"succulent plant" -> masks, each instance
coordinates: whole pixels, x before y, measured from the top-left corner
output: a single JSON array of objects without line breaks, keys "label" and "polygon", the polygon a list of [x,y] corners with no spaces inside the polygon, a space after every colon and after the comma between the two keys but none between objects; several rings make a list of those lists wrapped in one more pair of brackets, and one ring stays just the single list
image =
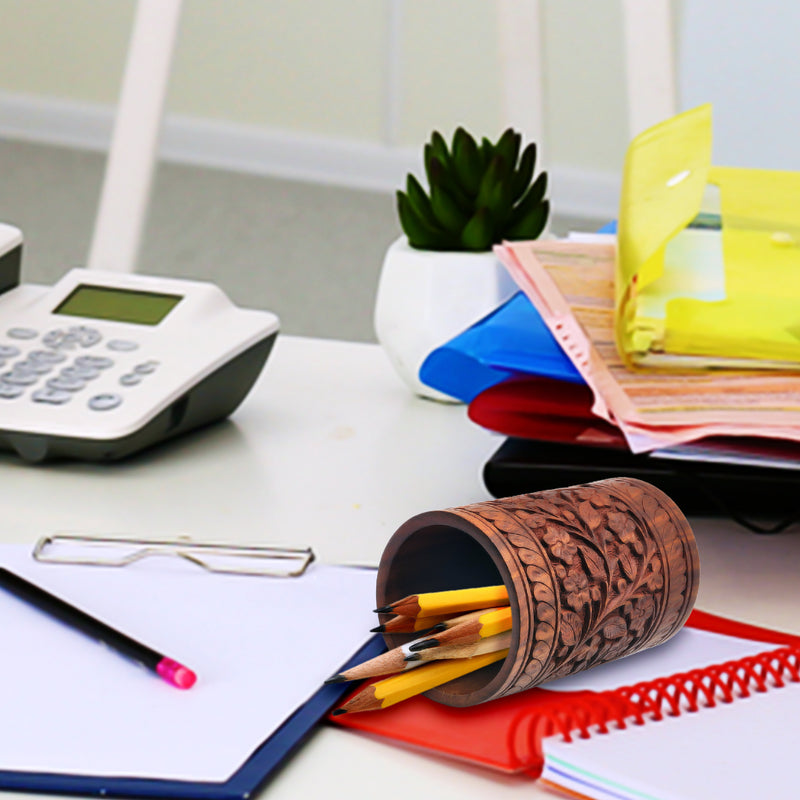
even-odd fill
[{"label": "succulent plant", "polygon": [[520,155],[522,136],[509,127],[494,144],[485,137],[479,145],[467,131],[460,127],[455,131],[450,149],[442,135],[435,130],[424,149],[424,164],[430,190],[428,194],[412,173],[407,176],[406,192],[397,191],[398,214],[402,228],[413,248],[431,250],[484,251],[502,240],[534,239],[540,235],[548,219],[550,203],[544,197],[547,186],[547,173],[543,171],[533,180],[537,152],[536,143],[529,143]]}]

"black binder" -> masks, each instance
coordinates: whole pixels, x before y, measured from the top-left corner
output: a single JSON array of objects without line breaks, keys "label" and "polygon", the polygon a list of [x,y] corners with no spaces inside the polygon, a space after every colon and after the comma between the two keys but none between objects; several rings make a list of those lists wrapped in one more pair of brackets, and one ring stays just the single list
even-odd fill
[{"label": "black binder", "polygon": [[495,498],[568,486],[614,477],[635,477],[653,484],[670,496],[686,515],[707,516],[728,516],[752,530],[762,533],[779,532],[800,518],[800,470],[782,468],[667,459],[621,450],[512,438],[508,438],[484,465],[483,477],[486,488]]}]

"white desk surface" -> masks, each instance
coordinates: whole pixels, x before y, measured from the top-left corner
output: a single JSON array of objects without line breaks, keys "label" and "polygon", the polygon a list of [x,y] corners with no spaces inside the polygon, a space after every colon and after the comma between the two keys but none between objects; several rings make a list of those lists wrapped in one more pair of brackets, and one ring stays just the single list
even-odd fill
[{"label": "white desk surface", "polygon": [[[63,530],[157,536],[189,535],[203,541],[239,541],[313,547],[322,562],[376,565],[387,540],[401,523],[416,513],[490,499],[481,479],[482,465],[503,440],[469,422],[464,406],[441,404],[414,397],[395,375],[379,346],[281,336],[253,392],[229,420],[118,464],[100,465],[71,463],[31,466],[8,454],[0,454],[0,482],[5,497],[0,541],[33,543],[41,534]],[[420,792],[439,800],[487,797],[553,797],[526,778],[511,778],[403,749],[324,724],[260,795],[277,800],[319,795],[349,799],[406,798]],[[702,561],[698,608],[800,634],[800,593],[796,578],[800,555],[798,529],[776,536],[758,537],[725,520],[692,520]],[[8,799],[26,796],[8,792]]]}]

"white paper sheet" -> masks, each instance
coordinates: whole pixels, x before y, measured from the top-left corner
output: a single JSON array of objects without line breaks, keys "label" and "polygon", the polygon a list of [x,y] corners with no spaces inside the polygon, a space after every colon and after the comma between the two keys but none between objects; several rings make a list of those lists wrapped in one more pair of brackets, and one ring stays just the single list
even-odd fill
[{"label": "white paper sheet", "polygon": [[301,578],[272,578],[210,574],[178,559],[155,559],[120,568],[39,564],[32,559],[30,546],[1,545],[0,564],[195,671],[199,681],[187,692],[178,689],[0,589],[0,631],[3,635],[0,662],[0,707],[4,716],[0,732],[0,770],[44,771],[73,774],[225,781],[263,741],[370,637],[369,628],[374,625],[375,571],[313,564]]},{"label": "white paper sheet", "polygon": [[773,648],[770,644],[684,627],[665,643],[634,654],[540,686],[555,691],[601,691],[610,690],[688,671],[706,665],[717,664],[757,654]]},{"label": "white paper sheet", "polygon": [[605,800],[708,800],[713,797],[728,800],[754,800],[758,798],[788,798],[796,796],[796,733],[800,711],[800,685],[790,682],[783,688],[775,688],[708,709],[609,732],[566,743],[559,737],[549,737],[544,743],[546,767],[542,777],[583,796]]},{"label": "white paper sheet", "polygon": [[[733,800],[751,800],[757,797],[783,797],[780,787],[786,787],[793,767],[790,753],[794,739],[782,733],[794,729],[800,709],[800,685],[788,682],[786,688],[771,687],[766,693],[753,692],[749,698],[741,698],[693,713],[685,711],[677,717],[666,715],[659,721],[648,720],[644,725],[630,724],[623,730],[611,725],[607,734],[596,732],[586,739],[576,736],[569,743],[560,736],[550,736],[543,741],[545,764],[541,779],[575,794],[597,800],[705,800],[713,796]],[[780,646],[685,627],[665,644],[547,685],[546,689],[602,691],[648,681],[713,664],[719,664],[775,649]]]}]

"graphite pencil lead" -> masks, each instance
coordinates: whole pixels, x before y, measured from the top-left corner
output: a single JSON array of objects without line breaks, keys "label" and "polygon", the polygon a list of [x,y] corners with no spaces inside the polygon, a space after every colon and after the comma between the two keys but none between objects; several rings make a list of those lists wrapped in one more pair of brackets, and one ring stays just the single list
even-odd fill
[{"label": "graphite pencil lead", "polygon": [[422,656],[418,653],[414,652],[412,653],[411,653],[405,657],[405,661],[410,662],[417,661],[421,660]]},{"label": "graphite pencil lead", "polygon": [[380,633],[415,633],[419,637],[426,634],[433,626],[445,621],[445,617],[435,616],[421,618],[405,615],[395,615],[384,621],[371,632]]},{"label": "graphite pencil lead", "polygon": [[392,613],[393,610],[392,606],[388,605],[390,606],[385,606],[374,609],[375,614],[376,613]]},{"label": "graphite pencil lead", "polygon": [[478,641],[466,644],[443,645],[431,650],[426,650],[413,654],[421,661],[426,661],[469,658],[488,653],[509,649],[512,643],[512,632],[508,630],[495,635],[480,639]]},{"label": "graphite pencil lead", "polygon": [[383,624],[369,630],[370,632],[377,633],[395,632],[402,633],[415,633],[419,636],[429,635],[432,633],[439,632],[445,629],[438,625],[419,630],[401,630],[397,627],[390,624]]},{"label": "graphite pencil lead", "polygon": [[431,648],[438,647],[440,643],[435,639],[426,639],[426,640],[413,644],[409,645],[409,650],[414,652]]},{"label": "graphite pencil lead", "polygon": [[332,711],[332,716],[337,716],[348,713],[346,709],[342,708],[337,708]]},{"label": "graphite pencil lead", "polygon": [[348,680],[348,679],[340,673],[334,675],[330,677],[324,681],[324,685],[344,682]]}]

